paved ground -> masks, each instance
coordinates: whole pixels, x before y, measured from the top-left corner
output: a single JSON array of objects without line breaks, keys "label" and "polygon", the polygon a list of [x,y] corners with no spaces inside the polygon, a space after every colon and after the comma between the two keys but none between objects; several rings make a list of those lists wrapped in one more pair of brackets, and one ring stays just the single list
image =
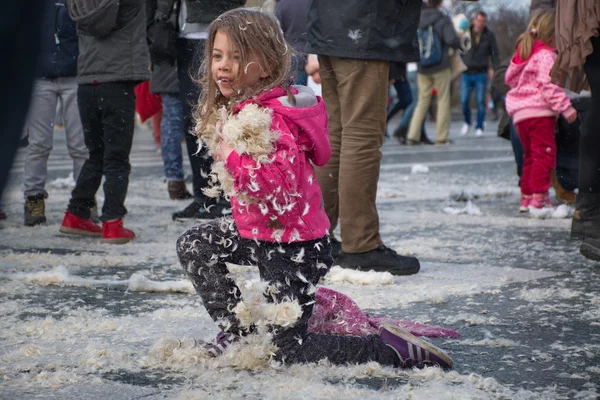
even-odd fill
[{"label": "paved ground", "polygon": [[[569,219],[534,219],[518,214],[517,180],[509,143],[495,137],[492,123],[484,138],[458,138],[459,123],[453,123],[451,136],[457,144],[445,147],[401,147],[391,139],[385,142],[378,200],[384,241],[399,252],[414,254],[422,261],[422,271],[413,277],[398,277],[378,285],[369,284],[359,276],[343,282],[330,277],[324,284],[348,294],[368,312],[453,328],[462,333],[458,339],[431,339],[449,352],[455,361],[454,372],[430,368],[419,371],[397,371],[377,365],[334,367],[325,364],[288,367],[266,363],[241,366],[240,357],[208,362],[192,352],[156,353],[167,338],[211,338],[217,330],[184,280],[174,252],[175,239],[189,226],[170,221],[170,214],[187,204],[169,201],[162,175],[162,162],[147,130],[137,131],[132,156],[133,167],[127,205],[130,212],[126,222],[139,234],[136,242],[122,246],[105,246],[92,239],[73,239],[57,232],[71,188],[65,178],[71,168],[61,130],[57,131],[54,151],[50,159],[46,226],[31,228],[22,227],[22,153],[15,164],[12,183],[2,203],[10,218],[0,224],[0,399],[58,398],[147,399],[172,398],[404,398],[551,399],[598,398],[600,379],[600,265],[586,260],[578,254],[578,243],[568,240]],[[242,280],[257,278],[254,271],[238,271]],[[450,200],[462,192],[464,197],[474,197],[471,203]]]}]

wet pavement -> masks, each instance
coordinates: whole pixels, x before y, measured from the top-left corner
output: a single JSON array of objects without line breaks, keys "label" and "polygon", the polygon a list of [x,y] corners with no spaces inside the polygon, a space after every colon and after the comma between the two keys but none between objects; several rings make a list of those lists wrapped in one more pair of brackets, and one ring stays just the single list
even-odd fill
[{"label": "wet pavement", "polygon": [[[399,252],[419,256],[423,270],[414,277],[395,277],[392,285],[372,286],[356,283],[325,284],[350,295],[366,312],[453,328],[462,334],[458,339],[435,338],[430,341],[448,351],[455,362],[454,372],[433,370],[396,372],[388,368],[332,367],[323,366],[279,367],[251,370],[202,362],[150,360],[152,346],[163,337],[210,339],[217,331],[195,295],[175,290],[161,292],[135,291],[129,282],[135,273],[155,282],[178,282],[184,279],[174,252],[175,239],[192,224],[173,223],[169,215],[188,204],[169,200],[162,172],[162,161],[147,129],[138,129],[134,142],[126,224],[138,233],[136,242],[122,246],[107,246],[93,239],[75,239],[57,232],[71,189],[63,180],[71,167],[62,131],[58,130],[49,164],[49,197],[46,203],[47,225],[33,228],[22,227],[22,153],[18,156],[3,206],[10,218],[0,223],[0,399],[58,398],[63,399],[256,398],[458,398],[595,399],[600,391],[600,264],[585,260],[578,252],[579,243],[569,240],[570,219],[534,219],[518,212],[518,186],[509,142],[495,137],[495,125],[490,122],[484,138],[458,137],[459,123],[452,123],[453,146],[400,146],[392,139],[385,140],[378,200],[383,241]],[[461,192],[473,202],[450,200]],[[433,137],[434,127],[428,123],[428,130]]]}]

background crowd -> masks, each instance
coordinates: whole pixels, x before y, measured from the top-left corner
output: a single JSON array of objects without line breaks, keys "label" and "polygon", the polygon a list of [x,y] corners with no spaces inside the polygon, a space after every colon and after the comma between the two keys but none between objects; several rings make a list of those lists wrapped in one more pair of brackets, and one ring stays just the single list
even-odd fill
[{"label": "background crowd", "polygon": [[[163,160],[167,191],[173,200],[191,200],[189,205],[173,215],[174,220],[213,219],[230,213],[229,203],[204,195],[211,160],[191,133],[193,109],[199,99],[198,72],[210,21],[226,10],[253,4],[242,0],[108,0],[102,3],[92,0],[45,1],[39,9],[41,40],[30,108],[23,130],[28,139],[24,177],[24,225],[32,226],[46,222],[44,208],[47,161],[52,147],[53,127],[59,102],[76,183],[60,228],[63,233],[101,236],[106,243],[125,243],[136,236],[123,226],[135,113],[151,109]],[[517,43],[512,43],[510,53],[501,54],[499,42],[488,23],[490,17],[480,9],[464,15],[459,7],[448,10],[442,0],[407,0],[398,19],[382,12],[377,32],[370,29],[371,21],[360,16],[391,7],[392,0],[346,2],[347,12],[341,14],[324,0],[279,0],[263,5],[278,17],[286,39],[295,50],[293,66],[297,84],[320,84],[328,113],[332,156],[328,164],[316,171],[322,189],[337,263],[348,268],[377,268],[401,275],[419,271],[418,259],[400,255],[382,243],[375,200],[386,124],[398,112],[403,111],[400,125],[392,134],[403,144],[448,146],[453,90],[458,90],[463,120],[461,135],[483,136],[490,97],[496,114],[513,88],[504,83]],[[599,136],[593,132],[598,106],[596,79],[599,7],[593,0],[532,1],[531,15],[558,7],[553,42],[547,43],[558,54],[551,74],[553,83],[565,87],[575,114],[564,111],[552,125],[555,154],[548,162],[550,180],[558,201],[576,204],[572,235],[583,239],[582,252],[587,256],[600,258],[600,217]],[[532,149],[508,111],[504,113],[498,134],[512,142],[519,177],[528,171]],[[432,104],[435,98],[435,137],[427,138],[424,123]],[[182,140],[192,168],[192,191],[187,190],[183,165]],[[419,52],[407,41],[388,46],[390,38],[411,38],[416,30],[421,44]],[[359,21],[351,33],[336,28],[346,20]],[[104,177],[104,202],[97,212],[96,195]],[[531,25],[525,30],[537,40],[538,25]],[[591,87],[591,97],[579,93]],[[332,236],[338,226],[341,236]],[[543,207],[553,205],[544,198]],[[3,165],[3,182],[8,171]],[[472,100],[477,114],[472,116]]]}]

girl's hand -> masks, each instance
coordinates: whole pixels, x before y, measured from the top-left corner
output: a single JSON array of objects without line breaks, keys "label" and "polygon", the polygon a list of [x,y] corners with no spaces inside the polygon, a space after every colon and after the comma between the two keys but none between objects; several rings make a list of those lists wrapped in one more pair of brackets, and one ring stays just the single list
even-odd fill
[{"label": "girl's hand", "polygon": [[226,161],[228,157],[234,150],[234,149],[227,141],[223,140],[221,140],[218,153],[215,155],[218,162],[219,161]]},{"label": "girl's hand", "polygon": [[567,118],[566,118],[569,124],[570,124],[574,123],[577,119],[578,115],[578,113],[573,113]]}]

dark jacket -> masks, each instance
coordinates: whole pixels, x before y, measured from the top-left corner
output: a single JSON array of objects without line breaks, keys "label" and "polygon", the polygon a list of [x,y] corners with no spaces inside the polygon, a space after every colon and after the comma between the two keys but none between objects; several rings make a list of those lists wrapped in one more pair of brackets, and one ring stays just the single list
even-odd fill
[{"label": "dark jacket", "polygon": [[434,33],[442,43],[442,61],[438,64],[425,67],[419,66],[417,71],[421,74],[429,75],[450,68],[449,53],[449,48],[457,49],[461,49],[461,43],[459,38],[456,33],[454,26],[450,18],[438,9],[434,8],[425,8],[422,13],[419,24],[419,29],[424,29],[432,25]]},{"label": "dark jacket", "polygon": [[[500,92],[504,97],[511,88],[505,83],[505,77],[506,71],[510,63],[510,58],[501,65],[497,66],[494,70],[494,75],[491,83],[492,87]],[[499,122],[497,135],[505,139],[510,140],[510,134],[509,130],[510,118],[508,114],[504,108],[504,111],[501,119]]]},{"label": "dark jacket", "polygon": [[231,9],[244,6],[246,0],[180,0],[186,2],[187,12],[186,22],[191,23],[202,23],[209,24],[218,16],[224,12]]},{"label": "dark jacket", "polygon": [[69,16],[67,9],[62,1],[46,0],[47,5],[44,10],[43,19],[41,29],[41,47],[39,56],[37,76],[41,78],[53,79],[59,77],[69,77],[76,76],[77,72],[78,41],[75,24]]},{"label": "dark jacket", "polygon": [[304,52],[306,45],[307,31],[308,25],[307,16],[310,3],[310,0],[279,0],[275,7],[275,15],[279,20],[285,38],[292,47],[297,51]]},{"label": "dark jacket", "polygon": [[342,4],[335,0],[312,0],[309,8],[308,19],[307,52],[316,54],[339,57],[402,62],[418,61],[419,56],[416,32],[421,10],[422,0],[345,0]]},{"label": "dark jacket", "polygon": [[485,27],[481,34],[480,40],[478,45],[475,40],[475,34],[472,27],[471,30],[471,49],[462,56],[463,61],[468,68],[466,73],[483,73],[487,72],[491,57],[493,69],[498,67],[500,63],[499,52],[495,36],[492,31]]},{"label": "dark jacket", "polygon": [[146,22],[144,0],[66,0],[70,15],[77,24],[79,39],[78,84],[102,83],[124,81],[142,82],[150,78],[149,67],[150,63],[146,38]]},{"label": "dark jacket", "polygon": [[[152,65],[151,67],[150,92],[156,94],[179,94],[179,83],[177,73],[177,64],[175,59],[171,60],[166,60],[154,61],[151,56]],[[175,6],[171,10],[170,18],[176,25],[177,17],[176,13],[178,8],[177,0],[146,0],[146,20],[148,26],[153,20],[161,18],[160,13],[168,13],[169,5]]]}]

